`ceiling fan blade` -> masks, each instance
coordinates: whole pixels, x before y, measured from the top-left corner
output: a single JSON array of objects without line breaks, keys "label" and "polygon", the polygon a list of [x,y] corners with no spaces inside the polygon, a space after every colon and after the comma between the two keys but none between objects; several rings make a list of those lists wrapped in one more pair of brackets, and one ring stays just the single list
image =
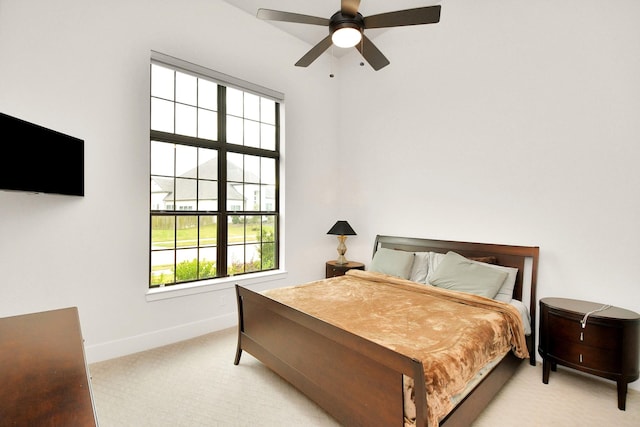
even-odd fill
[{"label": "ceiling fan blade", "polygon": [[317,44],[310,50],[299,60],[294,65],[302,67],[307,67],[323,53],[332,45],[331,35],[329,35]]},{"label": "ceiling fan blade", "polygon": [[257,16],[259,19],[298,23],[318,25],[329,26],[329,19],[301,14],[260,8],[257,12]]},{"label": "ceiling fan blade", "polygon": [[441,5],[432,6],[417,8],[385,13],[369,16],[364,18],[364,25],[366,29],[414,25],[437,23],[440,19]]},{"label": "ceiling fan blade", "polygon": [[389,61],[376,46],[372,43],[370,39],[363,34],[362,42],[356,45],[356,48],[370,65],[377,71],[386,66],[390,63]]},{"label": "ceiling fan blade", "polygon": [[341,13],[344,15],[351,16],[355,16],[357,15],[360,3],[360,0],[341,0]]}]

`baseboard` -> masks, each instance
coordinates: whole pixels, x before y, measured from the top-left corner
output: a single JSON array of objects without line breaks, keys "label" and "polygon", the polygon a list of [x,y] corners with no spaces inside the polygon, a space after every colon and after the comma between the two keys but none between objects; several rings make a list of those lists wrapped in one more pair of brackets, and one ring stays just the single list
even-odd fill
[{"label": "baseboard", "polygon": [[237,316],[234,312],[226,315],[181,325],[112,341],[85,346],[85,354],[88,364],[94,363],[139,352],[185,340],[217,331],[229,328],[237,325]]}]

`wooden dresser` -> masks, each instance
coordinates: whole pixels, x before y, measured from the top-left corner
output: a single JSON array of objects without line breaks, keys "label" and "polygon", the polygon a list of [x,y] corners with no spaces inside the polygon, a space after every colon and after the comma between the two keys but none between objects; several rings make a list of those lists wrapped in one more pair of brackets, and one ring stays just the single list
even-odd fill
[{"label": "wooden dresser", "polygon": [[551,369],[555,371],[558,364],[612,380],[617,381],[618,408],[624,411],[626,403],[627,384],[639,378],[640,315],[632,311],[591,302],[561,298],[542,298],[540,302],[540,334],[538,350],[543,359],[543,383],[547,385]]},{"label": "wooden dresser", "polygon": [[3,318],[0,319],[0,360],[2,364],[0,368],[0,426],[72,426],[76,427],[97,426],[97,420],[93,402],[77,308],[68,308]]}]

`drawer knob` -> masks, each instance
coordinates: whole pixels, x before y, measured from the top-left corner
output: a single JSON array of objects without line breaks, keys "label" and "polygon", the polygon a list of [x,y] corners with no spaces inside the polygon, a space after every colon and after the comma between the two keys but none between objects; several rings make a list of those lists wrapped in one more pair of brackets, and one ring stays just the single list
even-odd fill
[{"label": "drawer knob", "polygon": [[580,334],[580,341],[584,341],[584,336],[582,331]]},{"label": "drawer knob", "polygon": [[581,354],[580,353],[579,358],[580,363],[583,363],[583,355]]}]

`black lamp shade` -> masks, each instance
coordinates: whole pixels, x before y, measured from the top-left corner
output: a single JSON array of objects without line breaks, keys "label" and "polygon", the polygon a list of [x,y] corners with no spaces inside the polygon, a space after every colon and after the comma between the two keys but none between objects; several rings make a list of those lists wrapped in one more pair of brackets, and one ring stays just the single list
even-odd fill
[{"label": "black lamp shade", "polygon": [[350,225],[349,225],[347,221],[339,220],[333,226],[327,233],[331,235],[356,235],[356,233]]}]

